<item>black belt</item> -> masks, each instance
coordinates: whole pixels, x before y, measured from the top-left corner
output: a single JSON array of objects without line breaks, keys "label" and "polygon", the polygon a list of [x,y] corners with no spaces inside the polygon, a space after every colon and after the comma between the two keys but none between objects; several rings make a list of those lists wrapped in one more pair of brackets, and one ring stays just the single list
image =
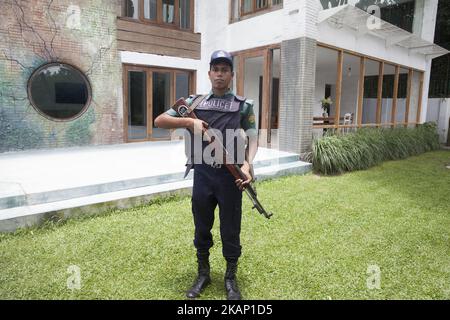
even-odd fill
[{"label": "black belt", "polygon": [[[193,164],[186,164],[186,168],[184,176],[184,178],[186,178],[190,171],[194,166]],[[215,163],[209,164],[203,163],[206,165],[211,167],[212,168],[217,169],[221,169],[223,165]]]}]

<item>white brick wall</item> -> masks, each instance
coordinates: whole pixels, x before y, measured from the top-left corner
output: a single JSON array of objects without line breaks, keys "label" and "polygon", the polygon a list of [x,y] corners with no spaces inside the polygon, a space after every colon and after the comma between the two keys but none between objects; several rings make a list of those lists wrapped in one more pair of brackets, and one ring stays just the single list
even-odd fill
[{"label": "white brick wall", "polygon": [[279,136],[281,150],[302,153],[310,150],[312,141],[312,122],[314,99],[315,71],[316,53],[316,40],[304,37],[282,42],[281,59],[281,72],[280,93]]}]

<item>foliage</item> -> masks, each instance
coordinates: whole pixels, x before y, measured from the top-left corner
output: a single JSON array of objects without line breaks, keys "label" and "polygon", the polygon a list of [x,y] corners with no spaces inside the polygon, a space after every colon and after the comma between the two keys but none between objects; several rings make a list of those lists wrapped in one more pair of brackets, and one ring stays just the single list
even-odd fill
[{"label": "foliage", "polygon": [[414,128],[397,127],[395,128],[363,128],[354,133],[346,134],[328,135],[322,138],[315,140],[313,144],[312,159],[313,167],[315,171],[323,174],[339,174],[348,171],[361,170],[366,169],[387,160],[392,160],[403,159],[409,156],[416,155],[440,148],[436,125],[433,123],[426,123]]}]

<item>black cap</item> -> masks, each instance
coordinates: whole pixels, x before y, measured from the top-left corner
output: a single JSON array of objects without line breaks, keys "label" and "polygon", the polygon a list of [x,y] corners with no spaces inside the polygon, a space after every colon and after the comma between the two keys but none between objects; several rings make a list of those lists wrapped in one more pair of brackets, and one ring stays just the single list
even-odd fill
[{"label": "black cap", "polygon": [[214,51],[211,56],[210,65],[215,64],[222,62],[228,63],[232,68],[233,66],[233,60],[231,54],[223,50],[216,50],[218,51]]}]

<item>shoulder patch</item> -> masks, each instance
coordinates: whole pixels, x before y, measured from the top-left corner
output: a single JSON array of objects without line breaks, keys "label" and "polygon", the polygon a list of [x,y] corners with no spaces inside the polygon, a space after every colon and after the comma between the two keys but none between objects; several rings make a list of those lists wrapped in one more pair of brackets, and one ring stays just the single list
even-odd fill
[{"label": "shoulder patch", "polygon": [[235,95],[235,99],[241,102],[242,102],[246,100],[246,98],[241,96]]},{"label": "shoulder patch", "polygon": [[197,94],[193,94],[188,97],[193,100],[194,100],[202,95]]},{"label": "shoulder patch", "polygon": [[254,102],[254,100],[250,99],[246,99],[245,103],[246,102],[248,104],[253,106]]}]

